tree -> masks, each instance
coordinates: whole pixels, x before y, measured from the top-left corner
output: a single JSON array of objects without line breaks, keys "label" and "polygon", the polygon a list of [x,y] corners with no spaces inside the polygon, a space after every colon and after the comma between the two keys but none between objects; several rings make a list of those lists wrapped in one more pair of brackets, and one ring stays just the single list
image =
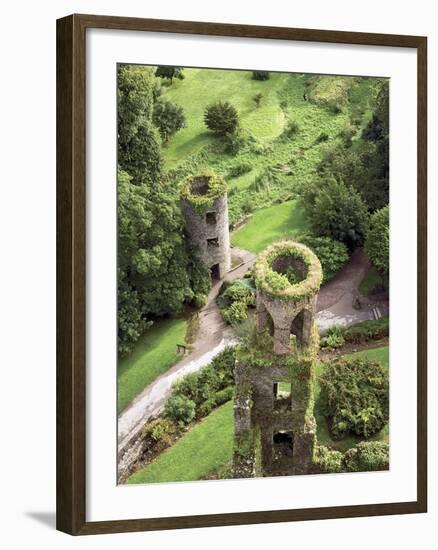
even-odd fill
[{"label": "tree", "polygon": [[183,108],[166,100],[161,100],[155,103],[153,113],[153,121],[156,126],[157,127],[164,142],[167,142],[177,131],[186,126],[186,120]]},{"label": "tree", "polygon": [[389,207],[385,207],[375,212],[371,217],[369,229],[366,236],[365,245],[365,249],[371,262],[380,274],[386,278],[389,274]]},{"label": "tree", "polygon": [[351,250],[363,243],[368,221],[367,207],[357,191],[332,177],[326,180],[320,180],[313,190],[314,195],[308,195],[306,205],[313,230],[317,236],[328,237],[344,243]]},{"label": "tree", "polygon": [[227,101],[222,102],[220,101],[207,107],[204,116],[204,121],[207,127],[217,135],[224,136],[227,134],[233,134],[238,127],[239,120],[237,111],[233,105]]},{"label": "tree", "polygon": [[265,81],[270,79],[270,73],[266,71],[252,71],[252,79],[254,80]]},{"label": "tree", "polygon": [[306,236],[299,240],[307,246],[312,249],[319,259],[323,270],[323,282],[326,282],[332,278],[341,268],[345,264],[349,258],[347,248],[344,243],[332,239],[328,237],[318,237]]},{"label": "tree", "polygon": [[153,72],[150,68],[122,65],[118,71],[118,160],[120,168],[130,174],[133,183],[139,185],[143,183],[153,184],[161,178],[162,171],[161,141],[158,130],[152,125],[152,117],[154,106],[154,90],[155,86]]},{"label": "tree", "polygon": [[172,82],[174,77],[182,81],[185,77],[183,72],[183,68],[174,66],[158,66],[155,72],[155,76],[162,78],[166,78]]}]

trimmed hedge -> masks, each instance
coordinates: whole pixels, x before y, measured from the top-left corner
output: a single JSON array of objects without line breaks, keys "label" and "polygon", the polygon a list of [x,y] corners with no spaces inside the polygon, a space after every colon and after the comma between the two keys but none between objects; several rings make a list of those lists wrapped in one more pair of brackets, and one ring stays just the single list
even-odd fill
[{"label": "trimmed hedge", "polygon": [[371,320],[358,323],[353,325],[348,328],[343,330],[343,337],[346,342],[355,343],[364,343],[370,340],[385,338],[389,336],[389,317],[383,317],[377,320]]}]

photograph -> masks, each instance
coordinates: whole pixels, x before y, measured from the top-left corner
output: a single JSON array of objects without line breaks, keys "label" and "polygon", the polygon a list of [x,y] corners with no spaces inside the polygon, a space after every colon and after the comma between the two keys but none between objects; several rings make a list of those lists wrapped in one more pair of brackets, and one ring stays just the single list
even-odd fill
[{"label": "photograph", "polygon": [[117,320],[118,342],[117,393],[117,484],[143,484],[380,471],[390,468],[389,393],[389,280],[389,78],[126,64],[117,64]]}]

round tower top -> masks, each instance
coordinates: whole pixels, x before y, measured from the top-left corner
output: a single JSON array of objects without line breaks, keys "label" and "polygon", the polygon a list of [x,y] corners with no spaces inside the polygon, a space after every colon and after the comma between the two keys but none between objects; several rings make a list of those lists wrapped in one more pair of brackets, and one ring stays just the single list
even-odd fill
[{"label": "round tower top", "polygon": [[226,194],[227,190],[227,186],[225,180],[219,175],[210,172],[205,174],[193,175],[186,177],[183,181],[181,189],[181,198],[190,203],[193,208],[200,214],[204,214],[208,209],[212,207],[215,201]]},{"label": "round tower top", "polygon": [[279,299],[287,301],[297,301],[311,296],[317,293],[322,281],[322,269],[319,259],[307,246],[294,241],[288,240],[278,242],[270,246],[259,255],[253,267],[254,278],[257,288],[267,295]]}]

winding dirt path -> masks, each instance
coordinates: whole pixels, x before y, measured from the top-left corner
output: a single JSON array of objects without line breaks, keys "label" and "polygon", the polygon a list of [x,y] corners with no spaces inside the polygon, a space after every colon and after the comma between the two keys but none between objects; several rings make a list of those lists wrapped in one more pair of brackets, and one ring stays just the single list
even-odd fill
[{"label": "winding dirt path", "polygon": [[[322,287],[318,295],[316,320],[320,331],[324,331],[333,325],[340,325],[345,326],[362,321],[373,319],[373,308],[377,307],[382,315],[386,315],[389,310],[388,300],[382,299],[370,300],[359,293],[359,286],[365,274],[370,267],[369,260],[362,249],[356,249],[349,260],[334,278]],[[356,309],[353,305],[358,297],[362,308]]]},{"label": "winding dirt path", "polygon": [[[144,424],[161,413],[174,383],[188,374],[197,371],[207,364],[228,345],[234,345],[236,341],[233,331],[223,320],[215,301],[223,281],[218,281],[213,284],[209,294],[207,303],[199,312],[199,329],[190,354],[182,359],[143,390],[118,417],[118,451],[120,457],[137,437]],[[316,320],[319,328],[322,332],[333,324],[346,325],[373,318],[372,307],[378,304],[383,315],[387,312],[387,302],[372,302],[360,296],[362,307],[359,311],[353,307],[354,298],[359,295],[358,287],[369,266],[368,260],[362,250],[357,250],[339,273],[328,283],[321,288],[318,297]],[[238,264],[225,276],[225,280],[230,281],[240,278],[250,269],[256,257],[253,253],[233,246],[232,251],[233,263]]]},{"label": "winding dirt path", "polygon": [[[228,345],[234,345],[236,341],[232,329],[223,320],[219,309],[216,303],[216,299],[223,281],[216,281],[213,285],[208,296],[207,304],[199,312],[199,330],[192,345],[192,352],[177,363],[140,392],[122,413],[118,416],[118,451],[119,457],[138,435],[144,424],[162,412],[166,400],[170,394],[172,385],[178,380],[190,373],[200,369],[207,364]],[[227,273],[224,280],[231,281],[242,277],[252,265],[255,259],[256,255],[248,251],[233,246],[232,251],[233,262],[238,265]]]}]

